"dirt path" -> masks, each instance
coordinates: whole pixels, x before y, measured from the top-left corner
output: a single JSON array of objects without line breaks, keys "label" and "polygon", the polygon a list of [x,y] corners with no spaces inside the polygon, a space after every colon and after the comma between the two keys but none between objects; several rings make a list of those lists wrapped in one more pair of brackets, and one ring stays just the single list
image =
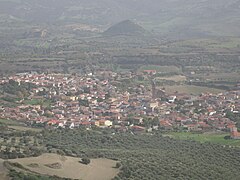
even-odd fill
[{"label": "dirt path", "polygon": [[2,159],[0,159],[0,179],[3,180],[9,180],[9,178],[7,176],[7,170],[4,166],[3,164],[4,160]]}]

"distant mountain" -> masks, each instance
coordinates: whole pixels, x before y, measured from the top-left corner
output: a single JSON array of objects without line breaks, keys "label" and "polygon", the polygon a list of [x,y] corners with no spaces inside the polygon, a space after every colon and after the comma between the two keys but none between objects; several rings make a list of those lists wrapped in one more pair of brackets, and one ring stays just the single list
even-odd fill
[{"label": "distant mountain", "polygon": [[115,36],[116,35],[134,35],[132,36],[137,35],[135,36],[140,35],[144,35],[147,31],[139,25],[138,25],[135,23],[129,20],[124,20],[126,21],[123,21],[119,23],[112,26],[103,33],[105,35]]},{"label": "distant mountain", "polygon": [[121,21],[125,19],[134,19],[134,22],[139,23],[146,29],[164,36],[194,37],[205,36],[240,36],[240,0],[0,0],[0,27],[5,27],[5,26],[15,22],[24,22],[33,24],[62,25],[77,23],[98,26],[102,31],[113,24]]}]

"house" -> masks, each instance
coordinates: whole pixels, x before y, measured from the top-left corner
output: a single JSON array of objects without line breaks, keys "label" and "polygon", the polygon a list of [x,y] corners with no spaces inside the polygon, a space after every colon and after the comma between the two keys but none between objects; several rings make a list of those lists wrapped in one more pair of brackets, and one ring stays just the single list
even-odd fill
[{"label": "house", "polygon": [[159,107],[159,102],[155,101],[156,102],[150,102],[150,104],[149,105],[153,112],[155,109],[155,108]]},{"label": "house", "polygon": [[142,124],[143,122],[143,118],[139,117],[134,117],[136,118],[132,118],[131,120],[133,124]]},{"label": "house", "polygon": [[69,127],[71,129],[73,129],[75,127],[75,123],[73,122],[72,122]]},{"label": "house", "polygon": [[145,132],[145,127],[139,126],[132,126],[131,129],[133,132]]},{"label": "house", "polygon": [[163,129],[169,130],[173,129],[173,125],[168,121],[170,120],[160,120],[160,127],[165,128]]},{"label": "house", "polygon": [[155,70],[144,70],[143,73],[146,74],[150,75],[154,75],[158,72]]},{"label": "house", "polygon": [[170,96],[168,99],[169,104],[170,103],[174,103],[177,97],[175,96]]},{"label": "house", "polygon": [[80,121],[80,126],[88,128],[92,127],[91,126],[91,122],[87,121],[82,121],[81,123]]},{"label": "house", "polygon": [[70,128],[68,129],[73,129],[75,127],[75,123],[70,121],[67,121],[65,125],[65,127]]},{"label": "house", "polygon": [[98,120],[100,121],[96,121],[95,124],[96,126],[104,128],[112,126],[113,124],[111,121],[107,120]]},{"label": "house", "polygon": [[199,124],[188,124],[183,126],[183,127],[187,128],[188,131],[195,131],[199,130],[198,125]]},{"label": "house", "polygon": [[58,124],[58,128],[64,128],[64,122],[59,122]]},{"label": "house", "polygon": [[48,121],[47,124],[48,125],[50,126],[59,124],[59,121],[57,120],[53,120],[55,119]]},{"label": "house", "polygon": [[239,133],[236,127],[236,126],[233,125],[229,127],[230,129],[230,133],[231,131],[230,136],[233,140],[234,139],[240,139],[240,131]]},{"label": "house", "polygon": [[206,123],[207,122],[201,121],[197,123],[199,124],[197,125],[201,128],[203,129],[201,130],[206,130],[211,129],[211,126]]}]

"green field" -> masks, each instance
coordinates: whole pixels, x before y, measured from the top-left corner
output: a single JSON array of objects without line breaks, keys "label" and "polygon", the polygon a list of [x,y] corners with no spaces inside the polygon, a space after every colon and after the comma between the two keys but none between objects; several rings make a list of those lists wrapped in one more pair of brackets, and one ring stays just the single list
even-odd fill
[{"label": "green field", "polygon": [[30,100],[25,100],[23,103],[27,105],[41,105],[45,107],[47,107],[51,105],[51,101],[50,100],[42,99],[32,99]]},{"label": "green field", "polygon": [[22,123],[14,120],[8,119],[0,119],[0,124],[4,124],[8,126],[8,128],[13,129],[19,131],[32,131],[39,132],[43,130],[40,128],[35,128],[27,127],[22,124],[20,124]]},{"label": "green field", "polygon": [[8,125],[19,125],[19,122],[9,119],[0,119],[0,123]]},{"label": "green field", "polygon": [[9,125],[9,128],[19,131],[29,131],[40,132],[43,130],[40,128],[34,128],[22,126],[15,126],[11,125],[10,127]]},{"label": "green field", "polygon": [[188,132],[172,132],[164,135],[164,136],[168,136],[176,139],[187,140],[192,140],[197,141],[203,143],[207,142],[221,144],[225,145],[236,146],[240,147],[240,140],[226,139],[225,138],[225,137],[231,135],[228,133],[208,133],[200,134]]},{"label": "green field", "polygon": [[160,73],[181,73],[181,71],[178,67],[174,66],[164,66],[150,65],[146,65],[148,66],[143,66],[139,69],[142,70],[155,70]]},{"label": "green field", "polygon": [[195,39],[180,41],[173,43],[170,45],[176,46],[191,47],[191,46],[195,47],[199,47],[209,49],[207,50],[213,51],[221,49],[234,49],[239,48],[240,44],[240,38],[224,37],[226,38],[218,38],[200,39]]}]

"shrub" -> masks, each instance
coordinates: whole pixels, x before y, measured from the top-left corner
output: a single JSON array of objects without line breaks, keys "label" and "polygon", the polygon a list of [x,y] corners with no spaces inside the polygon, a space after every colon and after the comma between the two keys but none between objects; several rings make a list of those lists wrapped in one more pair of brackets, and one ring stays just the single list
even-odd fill
[{"label": "shrub", "polygon": [[81,163],[86,165],[90,164],[90,159],[88,158],[82,158]]}]

